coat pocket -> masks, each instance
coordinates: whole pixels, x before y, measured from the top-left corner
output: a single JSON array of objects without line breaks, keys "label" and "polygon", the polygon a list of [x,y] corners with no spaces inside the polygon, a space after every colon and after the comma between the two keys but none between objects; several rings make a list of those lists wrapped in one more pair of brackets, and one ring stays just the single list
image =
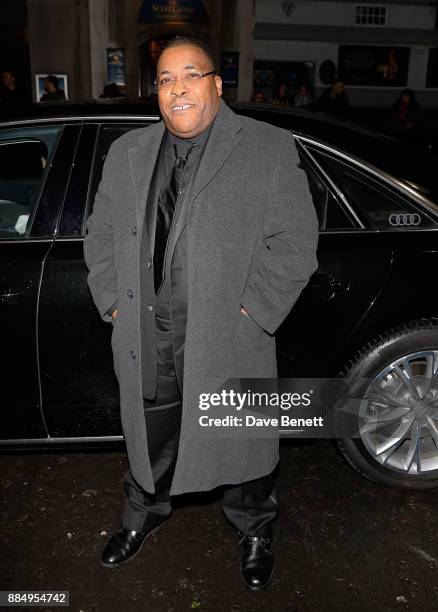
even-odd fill
[{"label": "coat pocket", "polygon": [[264,329],[257,323],[254,320],[249,314],[245,314],[241,312],[240,311],[240,316],[247,321],[247,326],[248,326],[254,330],[252,331],[256,331],[261,334],[265,334],[266,333]]}]

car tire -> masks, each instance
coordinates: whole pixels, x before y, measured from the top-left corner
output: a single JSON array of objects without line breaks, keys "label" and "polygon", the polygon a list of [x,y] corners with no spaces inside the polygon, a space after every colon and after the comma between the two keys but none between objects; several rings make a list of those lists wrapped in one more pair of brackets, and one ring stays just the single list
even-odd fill
[{"label": "car tire", "polygon": [[[415,363],[413,355],[418,357],[423,351],[425,355],[431,354],[430,359],[436,368],[438,349],[438,318],[416,320],[392,329],[365,345],[349,362],[338,376],[347,380],[349,389],[359,381],[374,379],[389,368],[391,364],[397,364],[398,360],[411,359],[408,363]],[[373,451],[368,449],[361,433],[361,437],[355,437],[336,439],[337,445],[342,455],[355,470],[368,479],[381,484],[402,489],[426,489],[438,486],[438,445],[436,470],[433,454],[432,435],[428,441],[433,461],[427,464],[432,469],[418,470],[418,463],[413,466],[417,473],[408,472],[405,467],[401,469],[385,465],[373,455]],[[421,427],[418,437],[408,437],[405,448],[409,447],[409,441],[420,438],[419,449],[424,448],[422,435],[425,430]],[[362,382],[361,394],[367,389]],[[433,403],[438,413],[438,403]],[[358,411],[357,418],[358,427],[360,422]],[[412,465],[408,460],[404,466]],[[401,452],[402,445],[395,452]],[[420,460],[420,466],[427,465]],[[409,364],[409,374],[413,372]],[[424,381],[430,380],[427,376]],[[421,365],[419,360],[416,365]],[[373,446],[368,445],[372,450]]]}]

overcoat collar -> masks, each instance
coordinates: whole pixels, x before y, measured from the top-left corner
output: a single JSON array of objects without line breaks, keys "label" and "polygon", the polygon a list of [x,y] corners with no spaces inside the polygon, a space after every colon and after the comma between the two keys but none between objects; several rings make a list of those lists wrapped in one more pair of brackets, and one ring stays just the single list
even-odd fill
[{"label": "overcoat collar", "polygon": [[[221,97],[220,106],[195,177],[191,193],[190,204],[194,201],[199,194],[213,178],[223,165],[239,141],[241,125],[239,116],[233,112]],[[164,122],[161,120],[148,128],[138,137],[138,144],[128,150],[131,175],[136,193],[136,206],[137,224],[139,235],[141,241],[145,217],[147,197],[151,180],[165,128]],[[155,221],[155,215],[153,211],[148,211],[148,221],[153,225]],[[178,236],[174,236],[177,241]]]}]

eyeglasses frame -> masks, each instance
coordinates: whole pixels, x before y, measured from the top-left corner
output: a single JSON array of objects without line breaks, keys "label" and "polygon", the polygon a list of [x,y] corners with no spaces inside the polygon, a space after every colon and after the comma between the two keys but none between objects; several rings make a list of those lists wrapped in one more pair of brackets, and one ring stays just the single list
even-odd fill
[{"label": "eyeglasses frame", "polygon": [[[203,78],[212,74],[217,74],[217,70],[213,70],[205,73],[200,73],[200,76]],[[155,87],[159,88],[158,79],[155,79],[153,82]],[[178,77],[177,77],[172,84],[169,85],[169,89],[174,86],[176,82]]]}]

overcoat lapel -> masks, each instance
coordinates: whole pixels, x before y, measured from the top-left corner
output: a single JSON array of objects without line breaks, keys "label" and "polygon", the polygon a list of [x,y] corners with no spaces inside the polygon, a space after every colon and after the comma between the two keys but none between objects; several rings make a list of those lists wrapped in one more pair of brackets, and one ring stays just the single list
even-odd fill
[{"label": "overcoat lapel", "polygon": [[[189,193],[184,204],[187,208],[187,214],[182,215],[186,222],[189,216],[191,204],[218,172],[240,140],[240,135],[241,123],[239,117],[232,111],[228,107],[221,97],[219,110],[214,122],[202,157],[192,185],[189,189]],[[177,243],[180,234],[186,224],[180,224],[174,235],[173,245]]]},{"label": "overcoat lapel", "polygon": [[145,214],[147,214],[146,223],[149,235],[148,240],[152,258],[153,252],[153,246],[152,242],[153,238],[150,233],[151,229],[155,227],[155,221],[156,211],[154,206],[146,207],[150,185],[165,128],[163,120],[147,128],[144,133],[139,138],[139,144],[128,151],[131,175],[136,195],[136,207],[137,227],[139,238],[139,244],[141,244],[143,230],[145,222]]},{"label": "overcoat lapel", "polygon": [[[136,204],[137,226],[139,234],[139,241],[143,240],[142,235],[146,214],[146,226],[148,230],[148,239],[152,258],[154,245],[153,229],[156,222],[156,205],[146,206],[151,180],[165,129],[163,119],[156,124],[149,127],[139,138],[139,144],[129,149],[129,160],[132,180],[136,191]],[[239,118],[227,105],[221,98],[219,111],[213,124],[200,164],[190,191],[190,197],[185,199],[188,210],[184,218],[187,219],[190,211],[190,205],[218,172],[240,140],[241,123]],[[173,244],[175,245],[184,226],[181,224],[174,236]]]}]

